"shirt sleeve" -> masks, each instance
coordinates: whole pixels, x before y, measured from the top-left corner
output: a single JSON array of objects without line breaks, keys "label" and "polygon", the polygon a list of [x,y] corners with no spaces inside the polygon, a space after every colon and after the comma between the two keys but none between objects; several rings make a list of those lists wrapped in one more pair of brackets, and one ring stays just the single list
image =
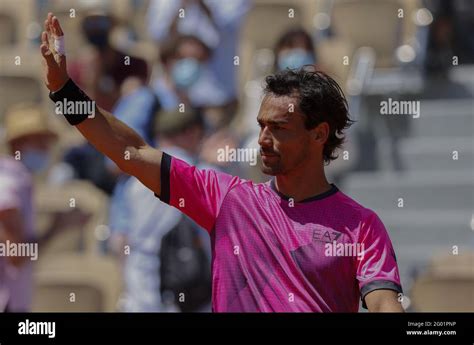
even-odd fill
[{"label": "shirt sleeve", "polygon": [[181,1],[174,1],[152,0],[150,3],[148,11],[147,10],[148,16],[147,20],[148,22],[148,30],[151,35],[156,41],[160,41],[166,38],[169,33],[169,29],[173,20],[178,14],[179,7],[182,6]]},{"label": "shirt sleeve", "polygon": [[210,169],[200,169],[170,155],[163,153],[161,164],[161,195],[154,194],[162,201],[176,208],[188,216],[210,233],[213,228],[222,204],[225,197],[230,190],[243,181],[240,178]]},{"label": "shirt sleeve", "polygon": [[364,254],[360,260],[357,260],[357,279],[361,296],[363,307],[367,308],[365,301],[365,296],[370,292],[381,289],[387,289],[396,291],[400,293],[403,292],[400,281],[400,277],[395,254],[391,241],[383,223],[375,213],[371,213],[367,220],[363,222],[360,235],[359,240],[363,247]]}]

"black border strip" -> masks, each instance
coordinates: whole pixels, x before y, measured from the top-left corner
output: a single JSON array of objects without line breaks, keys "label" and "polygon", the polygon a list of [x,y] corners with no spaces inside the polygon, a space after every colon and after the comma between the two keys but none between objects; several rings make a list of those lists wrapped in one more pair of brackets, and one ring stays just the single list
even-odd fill
[{"label": "black border strip", "polygon": [[[164,313],[52,313],[6,314],[0,313],[0,341],[4,344],[19,344],[92,345],[96,344],[169,345],[303,345],[317,344],[324,345],[332,344],[389,345],[407,345],[436,344],[463,345],[472,344],[474,313],[293,313],[272,313],[268,314],[256,313],[238,314]],[[27,320],[35,322],[55,322],[56,337],[52,339],[45,335],[31,335],[19,334],[19,323]],[[406,333],[415,330],[423,332],[427,330],[456,330],[456,335],[410,335]],[[442,328],[432,326],[439,321],[447,325]],[[408,322],[424,324],[420,327],[409,325]],[[431,326],[426,326],[426,321],[430,322]]]}]

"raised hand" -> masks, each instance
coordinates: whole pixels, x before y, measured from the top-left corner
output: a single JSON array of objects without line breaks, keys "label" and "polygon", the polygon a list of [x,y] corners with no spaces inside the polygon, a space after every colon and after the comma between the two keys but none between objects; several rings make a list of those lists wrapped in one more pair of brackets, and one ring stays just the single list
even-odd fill
[{"label": "raised hand", "polygon": [[48,13],[47,19],[45,20],[44,25],[45,31],[42,32],[41,38],[42,42],[40,48],[43,57],[45,61],[45,83],[49,90],[54,92],[62,88],[69,78],[67,73],[65,52],[64,47],[64,34],[58,19],[51,13]]}]

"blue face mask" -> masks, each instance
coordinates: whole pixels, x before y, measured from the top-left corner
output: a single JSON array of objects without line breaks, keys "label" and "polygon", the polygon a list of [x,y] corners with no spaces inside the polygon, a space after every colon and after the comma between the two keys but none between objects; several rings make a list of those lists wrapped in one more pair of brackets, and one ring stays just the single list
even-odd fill
[{"label": "blue face mask", "polygon": [[26,167],[30,172],[37,173],[44,171],[48,166],[50,159],[50,157],[47,151],[40,150],[34,149],[28,149],[23,152],[21,156],[21,160]]},{"label": "blue face mask", "polygon": [[201,73],[201,66],[197,59],[191,58],[185,58],[177,61],[173,66],[171,72],[173,80],[178,89],[186,89],[193,85],[199,78]]},{"label": "blue face mask", "polygon": [[305,65],[310,64],[314,64],[314,60],[313,55],[309,52],[303,49],[293,49],[289,51],[281,54],[278,58],[278,68],[281,70],[285,70],[286,68],[295,69],[300,68]]}]

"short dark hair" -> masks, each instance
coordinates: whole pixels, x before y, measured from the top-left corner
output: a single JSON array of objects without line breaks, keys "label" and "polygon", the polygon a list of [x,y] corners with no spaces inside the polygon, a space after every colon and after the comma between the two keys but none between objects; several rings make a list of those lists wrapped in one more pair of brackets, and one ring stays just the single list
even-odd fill
[{"label": "short dark hair", "polygon": [[355,122],[349,118],[348,106],[347,101],[342,90],[335,80],[323,72],[314,70],[314,67],[308,65],[298,69],[286,69],[275,74],[266,77],[265,82],[264,91],[265,95],[270,93],[279,96],[295,96],[299,98],[298,108],[305,116],[305,125],[306,129],[311,129],[323,122],[328,122],[330,130],[329,135],[323,150],[323,157],[326,164],[338,157],[335,153],[336,149],[340,148],[344,142],[345,138],[343,131],[351,126]]}]

